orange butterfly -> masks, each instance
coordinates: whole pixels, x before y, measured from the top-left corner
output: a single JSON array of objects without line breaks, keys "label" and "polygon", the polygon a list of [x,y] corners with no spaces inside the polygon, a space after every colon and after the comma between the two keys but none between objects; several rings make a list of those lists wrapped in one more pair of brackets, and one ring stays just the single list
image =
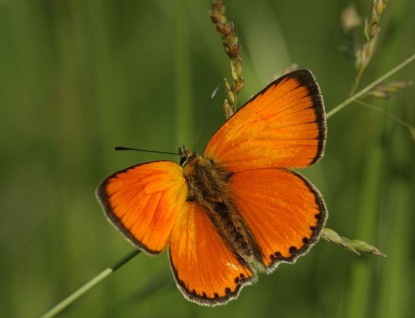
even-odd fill
[{"label": "orange butterfly", "polygon": [[273,82],[237,111],[216,133],[209,142],[202,157],[183,147],[179,149],[181,157],[180,164],[169,161],[158,161],[137,165],[115,173],[104,180],[97,189],[97,195],[109,220],[120,230],[133,245],[150,255],[157,255],[169,245],[169,256],[172,270],[178,287],[187,299],[202,305],[212,306],[225,303],[237,297],[242,287],[256,281],[255,267],[270,273],[282,262],[293,263],[299,256],[304,255],[318,239],[327,217],[327,211],[322,197],[317,189],[301,175],[288,169],[308,166],[317,162],[323,155],[326,137],[326,125],[325,112],[319,88],[311,72],[307,70],[298,70],[284,76]]}]

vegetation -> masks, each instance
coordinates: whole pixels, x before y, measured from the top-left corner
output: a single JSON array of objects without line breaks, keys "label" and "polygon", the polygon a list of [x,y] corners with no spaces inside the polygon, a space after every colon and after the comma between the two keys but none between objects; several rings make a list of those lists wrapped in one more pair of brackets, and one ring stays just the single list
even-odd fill
[{"label": "vegetation", "polygon": [[[161,154],[110,151],[115,146],[129,146],[145,149],[175,152],[183,144],[192,146],[212,91],[226,76],[232,85],[228,59],[209,16],[210,1],[194,1],[28,0],[10,1],[0,1],[0,132],[2,137],[0,198],[2,206],[0,233],[1,312],[6,317],[37,317],[132,250],[131,246],[106,220],[94,196],[98,183],[110,173],[141,162],[173,158]],[[410,229],[415,223],[415,179],[414,158],[415,92],[407,81],[414,80],[415,63],[410,63],[372,91],[360,103],[351,103],[328,118],[328,137],[324,159],[317,165],[301,171],[311,179],[324,196],[329,212],[328,227],[344,236],[365,241],[379,248],[388,258],[363,254],[359,256],[322,240],[294,265],[282,265],[271,275],[260,274],[258,283],[243,290],[239,298],[225,306],[206,308],[186,301],[174,285],[166,253],[155,259],[140,254],[61,313],[59,317],[216,317],[220,316],[257,317],[409,317],[414,311],[415,231]],[[313,72],[319,83],[329,112],[414,54],[415,2],[407,0],[389,1],[373,29],[372,0],[357,0],[354,5],[361,19],[346,33],[344,15],[346,3],[337,1],[247,1],[227,0],[228,18],[235,22],[243,66],[243,90],[238,90],[238,107],[262,89],[274,76],[294,63]],[[199,153],[223,121],[223,100],[229,97],[222,86],[214,101],[202,131],[197,149]],[[369,22],[364,33],[364,16]]]}]

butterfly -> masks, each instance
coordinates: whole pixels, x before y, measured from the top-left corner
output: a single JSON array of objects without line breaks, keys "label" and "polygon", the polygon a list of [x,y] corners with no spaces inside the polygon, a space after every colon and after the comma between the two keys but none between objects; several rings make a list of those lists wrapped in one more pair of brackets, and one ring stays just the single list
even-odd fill
[{"label": "butterfly", "polygon": [[172,271],[177,285],[186,299],[202,305],[212,306],[226,303],[230,300],[237,298],[243,286],[251,284],[257,280],[257,271],[272,272],[281,262],[294,263],[298,257],[305,254],[318,239],[327,217],[327,210],[321,194],[305,177],[289,169],[306,167],[316,163],[323,155],[326,138],[326,122],[324,106],[319,87],[312,73],[307,70],[297,70],[281,77],[269,85],[251,99],[226,121],[210,140],[201,156],[184,147],[179,148],[180,164],[170,161],[156,161],[136,165],[110,175],[98,187],[97,196],[109,221],[136,247],[150,255],[157,255],[167,248]]}]

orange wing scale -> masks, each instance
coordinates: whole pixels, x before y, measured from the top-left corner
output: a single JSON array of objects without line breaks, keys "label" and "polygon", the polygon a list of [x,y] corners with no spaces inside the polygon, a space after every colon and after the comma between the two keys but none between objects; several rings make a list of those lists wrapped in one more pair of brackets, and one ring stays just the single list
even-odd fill
[{"label": "orange wing scale", "polygon": [[317,189],[303,177],[287,169],[262,169],[235,173],[229,180],[229,189],[232,200],[243,217],[263,255],[263,259],[259,261],[268,271],[272,271],[279,262],[294,262],[297,257],[307,252],[316,240],[325,223],[327,212],[322,198]]},{"label": "orange wing scale", "polygon": [[204,155],[225,170],[234,172],[262,168],[304,167],[314,163],[322,157],[326,133],[324,108],[318,85],[310,71],[304,70],[299,70],[286,75],[274,82],[254,97],[231,117],[217,132],[212,138],[206,147]]},{"label": "orange wing scale", "polygon": [[226,302],[237,297],[243,285],[249,284],[256,279],[254,274],[243,260],[230,250],[215,228],[204,209],[195,202],[186,202],[178,217],[171,233],[170,246],[170,260],[176,281],[186,298],[197,303],[212,305]]},{"label": "orange wing scale", "polygon": [[112,175],[103,181],[98,189],[97,194],[109,219],[133,244],[151,254],[157,254],[164,250],[168,242],[169,236],[177,215],[187,199],[187,189],[186,182],[183,176],[183,170],[178,164],[168,161],[158,161],[144,164],[128,168]]}]

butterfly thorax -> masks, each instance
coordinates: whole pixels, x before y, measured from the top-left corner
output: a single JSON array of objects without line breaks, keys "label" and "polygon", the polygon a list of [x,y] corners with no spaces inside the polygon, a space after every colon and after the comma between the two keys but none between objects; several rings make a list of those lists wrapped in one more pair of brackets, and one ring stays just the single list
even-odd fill
[{"label": "butterfly thorax", "polygon": [[217,168],[214,164],[214,162],[202,157],[195,153],[193,153],[181,161],[184,172],[184,176],[187,182],[188,188],[188,201],[197,201],[202,203],[206,201],[213,203],[226,201],[227,193],[227,181],[232,174]]},{"label": "butterfly thorax", "polygon": [[229,195],[227,183],[232,174],[217,167],[213,161],[184,149],[180,149],[182,153],[182,160],[181,162],[188,188],[188,194],[187,201],[191,201],[201,205],[207,213],[219,233],[227,243],[229,247],[240,256],[247,261],[251,260],[255,250],[257,250],[256,245],[244,221],[229,197]]}]

